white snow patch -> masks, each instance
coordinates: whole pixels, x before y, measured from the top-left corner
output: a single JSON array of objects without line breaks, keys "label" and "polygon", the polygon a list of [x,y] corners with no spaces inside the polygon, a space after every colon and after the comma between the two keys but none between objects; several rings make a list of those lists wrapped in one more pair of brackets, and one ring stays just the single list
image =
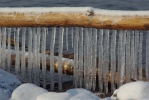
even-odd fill
[{"label": "white snow patch", "polygon": [[72,97],[73,96],[69,93],[65,93],[67,92],[62,93],[50,92],[49,93],[45,93],[39,96],[38,96],[36,100],[70,100],[68,99]]},{"label": "white snow patch", "polygon": [[100,100],[100,97],[97,96],[93,93],[85,89],[69,89],[71,90],[67,90],[66,92],[71,94],[73,97],[72,97],[68,100]]},{"label": "white snow patch", "polygon": [[102,99],[100,100],[116,100],[116,97],[107,97]]},{"label": "white snow patch", "polygon": [[135,99],[136,100],[137,99],[144,98],[148,98],[149,100],[149,82],[139,81],[135,82],[133,82],[125,84],[118,89],[117,94],[117,98],[121,99],[119,100]]},{"label": "white snow patch", "polygon": [[89,7],[27,7],[29,8],[25,7],[18,7],[20,8],[14,7],[7,7],[3,8],[0,8],[0,13],[8,13],[6,14],[13,13],[29,14],[39,14],[54,13],[69,14],[69,13],[72,14],[87,14],[87,12],[93,12],[95,16],[96,15],[103,15],[118,16],[149,16],[149,12],[148,10],[146,11],[130,11],[114,10],[110,10],[100,9]]},{"label": "white snow patch", "polygon": [[11,100],[36,100],[36,98],[40,95],[44,93],[48,93],[48,91],[35,85],[28,83],[26,84],[24,84],[20,86],[14,90],[10,99]]}]

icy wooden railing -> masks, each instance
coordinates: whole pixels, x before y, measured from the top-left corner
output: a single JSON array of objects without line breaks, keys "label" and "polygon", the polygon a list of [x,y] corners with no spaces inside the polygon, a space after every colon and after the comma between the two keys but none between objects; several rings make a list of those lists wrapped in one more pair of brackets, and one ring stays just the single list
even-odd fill
[{"label": "icy wooden railing", "polygon": [[[131,78],[142,80],[149,80],[148,70],[149,66],[148,62],[149,48],[148,44],[149,42],[149,34],[145,31],[136,31],[139,30],[149,30],[149,20],[148,22],[149,15],[149,11],[122,11],[106,10],[96,9],[88,7],[83,8],[77,7],[78,8],[70,7],[65,7],[63,8],[0,8],[0,27],[2,27],[0,31],[3,35],[0,37],[0,41],[2,41],[2,45],[0,49],[0,60],[1,68],[10,72],[14,72],[12,66],[15,60],[15,74],[21,75],[23,79],[26,79],[30,82],[40,85],[40,77],[42,80],[42,85],[45,89],[48,80],[50,82],[50,86],[51,90],[54,90],[54,71],[58,71],[59,76],[58,83],[60,92],[62,89],[62,72],[66,73],[73,74],[73,78],[74,87],[83,87],[93,91],[97,90],[101,92],[104,90],[107,93],[110,88],[108,87],[109,81],[111,85],[111,89],[112,93],[116,88],[115,83],[119,86],[125,83],[124,81],[129,82]],[[63,36],[66,32],[66,49],[70,50],[70,42],[68,46],[68,40],[72,39],[71,43],[74,50],[74,59],[62,58],[63,50]],[[46,34],[50,34],[50,47],[48,48],[50,51],[50,56],[45,54],[46,48]],[[55,37],[59,33],[58,46],[58,57],[54,56]],[[14,38],[15,50],[12,50],[10,44],[12,35]],[[145,50],[142,49],[143,43],[142,45],[145,34],[146,36]],[[19,40],[22,44],[21,48],[19,48]],[[71,38],[67,38],[69,34],[71,34]],[[143,58],[147,58],[145,62],[143,62]],[[7,27],[18,27],[13,29]],[[50,69],[50,76],[48,73],[48,69]],[[142,56],[143,52],[145,52],[145,56]],[[6,51],[6,43],[8,46]],[[36,27],[43,27],[41,28],[34,28]],[[145,63],[144,67],[141,66]],[[25,42],[27,38],[28,42]],[[76,27],[74,32],[74,27]],[[49,27],[53,27],[52,29]],[[55,28],[60,27],[62,28]]]}]

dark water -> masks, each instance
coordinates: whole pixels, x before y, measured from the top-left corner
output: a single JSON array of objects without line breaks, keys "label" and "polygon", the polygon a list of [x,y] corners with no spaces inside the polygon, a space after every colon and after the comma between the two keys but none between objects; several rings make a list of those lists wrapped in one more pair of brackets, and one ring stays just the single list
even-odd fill
[{"label": "dark water", "polygon": [[65,7],[63,6],[71,7],[84,7],[88,6],[97,8],[115,10],[149,10],[149,0],[0,0],[0,7]]}]

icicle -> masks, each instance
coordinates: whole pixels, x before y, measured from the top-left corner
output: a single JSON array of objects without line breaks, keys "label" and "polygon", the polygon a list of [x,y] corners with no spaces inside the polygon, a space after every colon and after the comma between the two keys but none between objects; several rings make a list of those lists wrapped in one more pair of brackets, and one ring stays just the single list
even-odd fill
[{"label": "icicle", "polygon": [[116,56],[115,52],[116,42],[116,37],[117,31],[115,30],[112,31],[111,42],[111,69],[110,67],[111,71],[111,91],[112,93],[115,89],[115,80],[116,66]]},{"label": "icicle", "polygon": [[92,86],[93,79],[92,76],[92,70],[93,72],[92,63],[92,28],[89,29],[88,38],[88,42],[87,40],[88,46],[88,74],[87,72],[88,76],[88,83],[89,87],[88,85],[87,89],[91,90]]},{"label": "icicle", "polygon": [[95,91],[96,83],[96,61],[97,57],[96,59],[97,51],[97,29],[93,29],[92,43],[92,65],[93,71],[92,72],[93,84],[92,82],[93,87],[93,91]]},{"label": "icicle", "polygon": [[72,41],[72,49],[73,47],[73,26],[71,29],[71,33]]},{"label": "icicle", "polygon": [[[8,28],[8,46],[7,59],[7,68],[8,66],[7,71],[10,72],[11,66],[11,47],[10,40],[11,32],[11,28]],[[0,33],[1,33],[1,32],[0,31]]]},{"label": "icicle", "polygon": [[131,78],[134,78],[134,31],[132,31],[131,34]]},{"label": "icicle", "polygon": [[58,77],[59,82],[58,80],[58,85],[59,91],[62,91],[62,59],[63,45],[63,38],[64,32],[64,28],[60,28],[60,32],[58,33],[60,33],[59,38],[59,48],[58,53],[59,51],[58,64],[58,71],[59,79]]},{"label": "icicle", "polygon": [[32,80],[32,29],[30,27],[29,29],[28,32],[29,30],[28,41],[28,75],[29,81],[31,84]]},{"label": "icicle", "polygon": [[38,74],[36,74],[37,76],[37,85],[40,86],[40,51],[39,53],[40,49],[40,38],[41,32],[41,28],[39,28],[41,27],[37,28],[37,69],[36,70]]},{"label": "icicle", "polygon": [[[121,65],[121,74],[120,78],[121,76],[120,81],[120,85],[123,85],[124,81],[125,69],[125,51],[126,37],[126,31],[122,31],[122,48],[121,46],[120,51],[121,55],[120,53],[121,57],[120,60],[121,58],[121,63],[120,61]],[[121,32],[120,33],[121,35]]]},{"label": "icicle", "polygon": [[109,30],[105,30],[106,32],[105,31],[104,44],[104,57],[103,55],[104,59],[103,57],[104,61],[103,70],[104,74],[103,72],[104,80],[105,93],[109,92],[108,91],[108,81],[109,67]]},{"label": "icicle", "polygon": [[16,51],[16,35],[15,37],[16,32],[16,28],[14,28],[14,47]]},{"label": "icicle", "polygon": [[120,52],[122,45],[122,31],[120,31],[119,34],[118,47],[118,65],[117,78],[118,79],[117,82],[118,87],[120,87],[120,80],[121,76],[120,78],[121,74],[120,71],[121,73],[121,50]]},{"label": "icicle", "polygon": [[78,72],[79,76],[78,74],[79,78],[78,76],[80,82],[79,86],[80,84],[80,88],[82,88],[83,82],[83,28],[81,28],[80,36],[79,45],[79,74]]},{"label": "icicle", "polygon": [[126,41],[127,39],[126,46],[126,82],[128,83],[130,80],[130,66],[131,68],[130,59],[130,31],[127,31],[127,36]]},{"label": "icicle", "polygon": [[87,76],[88,68],[88,59],[87,61],[88,57],[87,54],[88,56],[88,43],[87,45],[88,41],[87,43],[88,39],[88,28],[86,28],[85,31],[85,36],[84,49],[84,85],[87,89],[88,85],[88,78],[87,80],[88,74]]},{"label": "icicle", "polygon": [[25,58],[25,40],[26,28],[24,26],[22,29],[22,46],[21,59],[21,70],[22,76],[25,80],[26,76],[26,71]]},{"label": "icicle", "polygon": [[103,92],[103,29],[100,29],[99,36],[99,41],[98,39],[99,48],[98,46],[99,50],[99,58],[98,61],[99,59],[98,64],[98,76],[99,80],[98,78],[99,82],[99,92]]},{"label": "icicle", "polygon": [[76,27],[75,32],[74,45],[74,71],[73,75],[74,81],[74,87],[77,88],[78,86],[78,47],[79,33],[79,29],[80,28]]},{"label": "icicle", "polygon": [[37,74],[40,74],[38,73],[37,72],[37,37],[36,28],[33,28],[33,82],[34,84],[38,84],[37,81]]},{"label": "icicle", "polygon": [[6,67],[5,69],[6,66],[5,65],[6,61],[5,63],[6,59],[6,28],[2,28],[2,35],[3,33],[2,37],[3,35],[2,40],[2,67],[5,71]]},{"label": "icicle", "polygon": [[55,41],[56,31],[56,27],[55,27],[53,28],[52,29],[51,41],[50,46],[50,85],[52,92],[54,89],[54,49]]},{"label": "icicle", "polygon": [[[2,42],[0,44],[0,69],[2,69],[2,47],[1,46]],[[0,41],[2,41],[2,34],[3,35],[1,31],[1,26],[0,28],[0,32],[1,36],[0,37]]]},{"label": "icicle", "polygon": [[135,59],[134,62],[135,60],[134,65],[135,63],[134,72],[134,79],[137,80],[137,76],[139,75],[137,75],[138,63],[139,65],[138,60],[138,51],[139,37],[139,31],[136,30],[135,33],[135,47],[134,51],[135,55],[134,56]]},{"label": "icicle", "polygon": [[42,29],[42,76],[43,88],[46,88],[46,58],[45,54],[46,46],[46,29],[44,26]]},{"label": "icicle", "polygon": [[143,36],[143,32],[141,30],[140,32],[139,45],[139,80],[142,81],[142,46]]},{"label": "icicle", "polygon": [[148,82],[149,80],[149,30],[146,34],[146,78]]},{"label": "icicle", "polygon": [[66,27],[66,42],[67,52],[68,50],[68,27]]},{"label": "icicle", "polygon": [[20,30],[21,29],[17,28],[16,39],[16,54],[15,67],[15,71],[18,76],[19,74],[20,68],[20,64],[19,51],[19,34]]}]

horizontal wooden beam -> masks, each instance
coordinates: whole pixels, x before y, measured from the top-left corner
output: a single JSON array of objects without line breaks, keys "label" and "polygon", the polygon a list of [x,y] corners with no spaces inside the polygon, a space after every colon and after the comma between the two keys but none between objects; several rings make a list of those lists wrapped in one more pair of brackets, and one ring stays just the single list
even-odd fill
[{"label": "horizontal wooden beam", "polygon": [[10,13],[0,13],[0,27],[77,27],[94,28],[109,29],[132,30],[149,30],[149,16],[122,16],[98,15],[94,15],[96,14],[89,12],[92,14],[61,14],[55,13],[39,14],[35,14],[29,13],[31,14]]}]

